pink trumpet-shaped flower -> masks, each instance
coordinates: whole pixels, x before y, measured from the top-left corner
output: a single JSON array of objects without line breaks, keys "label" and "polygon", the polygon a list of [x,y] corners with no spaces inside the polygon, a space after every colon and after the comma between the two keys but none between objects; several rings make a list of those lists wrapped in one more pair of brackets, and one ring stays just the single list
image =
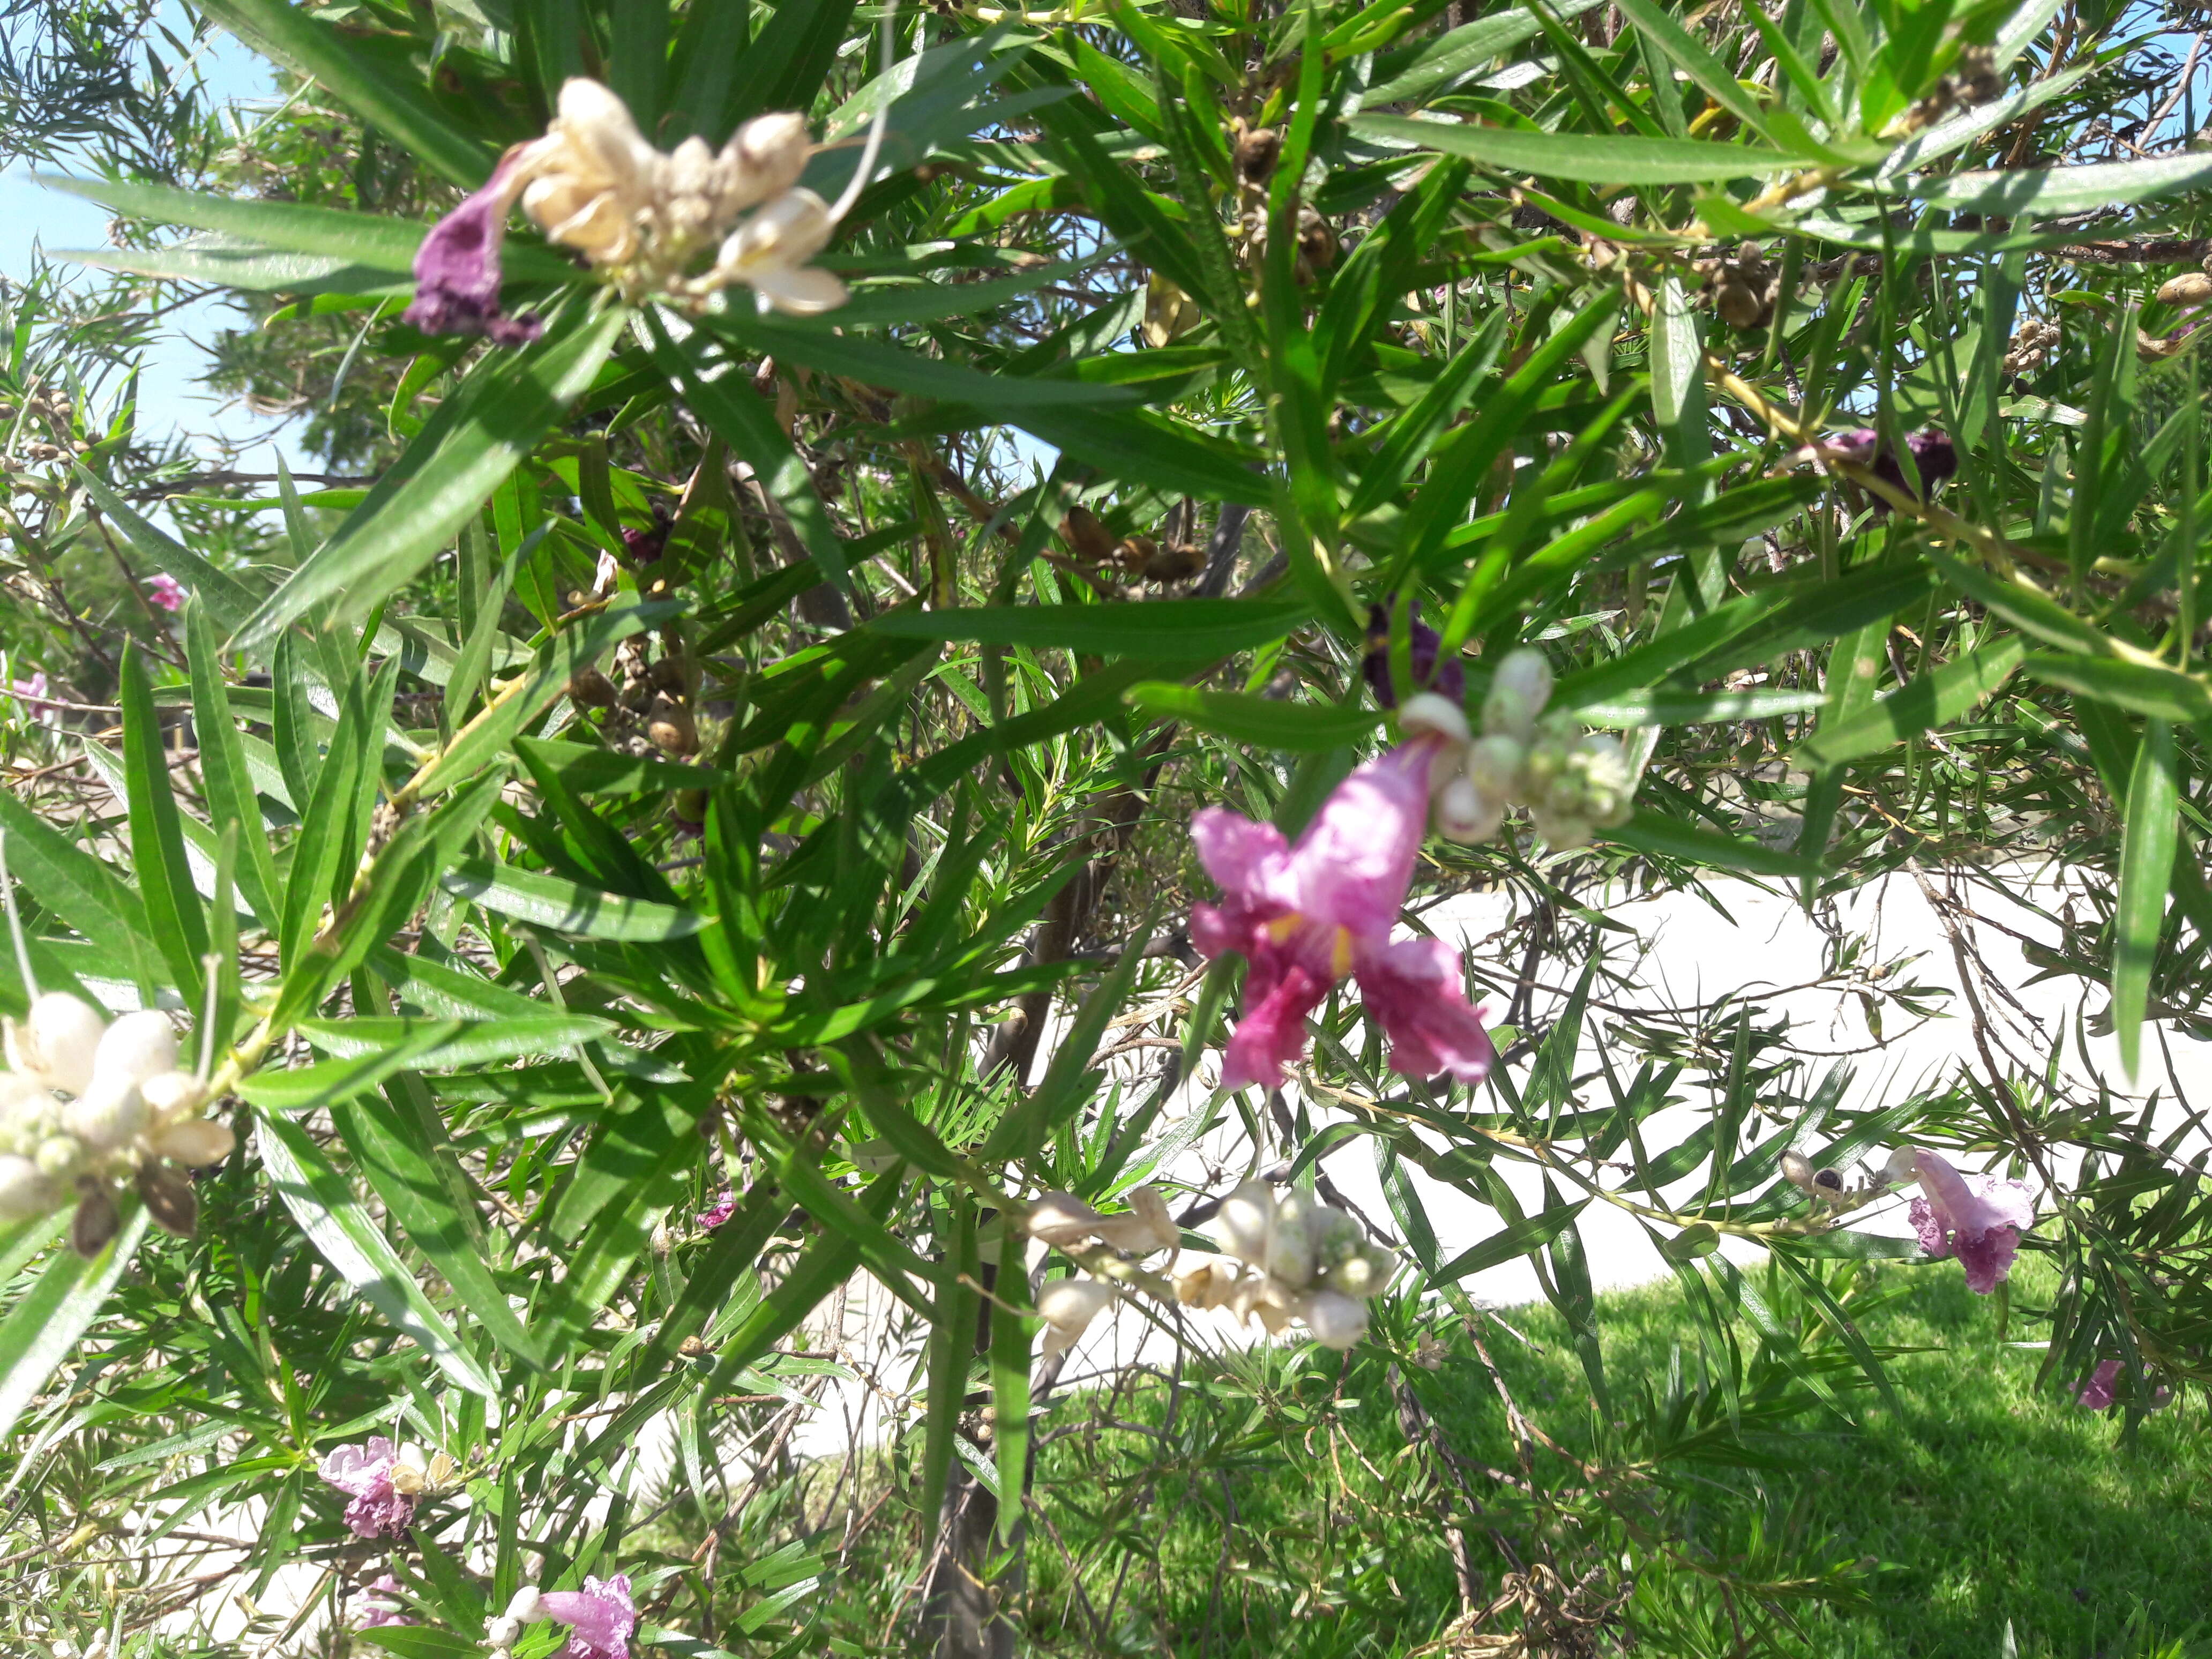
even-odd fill
[{"label": "pink trumpet-shaped flower", "polygon": [[2104,1361],[2098,1365],[2077,1397],[2079,1405],[2091,1411],[2102,1412],[2110,1408],[2115,1401],[2114,1385],[2122,1372],[2122,1361],[2112,1359]]},{"label": "pink trumpet-shaped flower", "polygon": [[398,1450],[388,1438],[375,1436],[363,1444],[337,1447],[325,1456],[318,1470],[324,1480],[351,1498],[343,1517],[356,1536],[364,1540],[399,1535],[412,1522],[416,1498],[396,1490],[392,1479],[399,1462]]},{"label": "pink trumpet-shaped flower", "polygon": [[483,335],[499,345],[520,346],[538,338],[542,326],[533,315],[507,319],[499,309],[501,279],[501,257],[507,215],[526,181],[520,171],[522,146],[504,156],[489,181],[434,226],[421,244],[413,264],[417,291],[403,319],[428,334]]},{"label": "pink trumpet-shaped flower", "polygon": [[185,603],[186,591],[175,578],[164,572],[155,574],[146,583],[147,595],[151,604],[163,611],[173,613],[181,610]]},{"label": "pink trumpet-shaped flower", "polygon": [[1989,1174],[1964,1177],[1946,1159],[1930,1152],[1915,1151],[1911,1157],[1923,1195],[1911,1200],[1908,1215],[1929,1256],[1958,1255],[1969,1288],[1977,1294],[1989,1295],[2008,1275],[2017,1252],[2020,1230],[2033,1224],[2033,1194],[2026,1183]]},{"label": "pink trumpet-shaped flower", "polygon": [[620,1573],[607,1580],[587,1577],[581,1591],[547,1592],[540,1601],[543,1615],[570,1627],[569,1641],[556,1659],[630,1659],[629,1638],[635,1628],[635,1609],[628,1577]]},{"label": "pink trumpet-shaped flower", "polygon": [[1425,734],[1358,768],[1334,792],[1294,846],[1276,829],[1219,808],[1203,808],[1192,821],[1199,856],[1224,893],[1222,902],[1193,907],[1192,940],[1209,957],[1232,950],[1249,961],[1243,1012],[1224,1057],[1222,1086],[1276,1085],[1305,1048],[1304,1020],[1337,981],[1350,975],[1392,1042],[1392,1069],[1418,1078],[1446,1072],[1465,1082],[1480,1081],[1495,1059],[1479,1014],[1466,1000],[1456,957],[1448,946],[1430,938],[1392,941],[1427,820],[1431,767],[1443,740]]}]

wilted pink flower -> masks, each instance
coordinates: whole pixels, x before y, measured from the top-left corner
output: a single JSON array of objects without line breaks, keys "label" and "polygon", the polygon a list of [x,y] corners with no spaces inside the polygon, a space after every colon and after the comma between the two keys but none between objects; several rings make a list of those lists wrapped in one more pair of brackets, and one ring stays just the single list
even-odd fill
[{"label": "wilted pink flower", "polygon": [[2122,1362],[2113,1359],[2100,1363],[2078,1395],[2078,1404],[2090,1411],[2102,1412],[2110,1408],[2115,1401],[2113,1387],[2122,1371]]},{"label": "wilted pink flower", "polygon": [[1234,950],[1249,961],[1243,1014],[1228,1046],[1222,1079],[1224,1088],[1277,1085],[1305,1048],[1304,1020],[1335,981],[1350,974],[1392,1042],[1392,1069],[1418,1078],[1445,1071],[1468,1083],[1485,1077],[1495,1056],[1477,1012],[1465,1000],[1458,961],[1449,947],[1431,938],[1392,941],[1428,816],[1431,769],[1444,742],[1433,734],[1419,737],[1355,769],[1337,788],[1293,847],[1276,828],[1211,806],[1194,815],[1191,829],[1201,861],[1224,891],[1223,903],[1193,907],[1192,940],[1209,957]]},{"label": "wilted pink flower", "polygon": [[571,1627],[568,1642],[556,1659],[630,1659],[629,1638],[636,1626],[635,1610],[627,1575],[618,1574],[606,1580],[586,1577],[582,1591],[545,1593],[541,1602],[543,1615]]},{"label": "wilted pink flower", "polygon": [[187,596],[186,591],[176,579],[166,573],[157,573],[146,582],[147,595],[150,602],[158,608],[173,613],[182,610]]},{"label": "wilted pink flower", "polygon": [[10,693],[23,703],[27,712],[34,716],[52,712],[53,705],[43,700],[49,690],[49,683],[44,671],[35,671],[27,680],[15,680],[10,683]]},{"label": "wilted pink flower", "polygon": [[[1455,656],[1439,659],[1442,635],[1419,620],[1417,603],[1409,623],[1409,660],[1413,690],[1431,690],[1456,705],[1465,697],[1465,672]],[[1389,653],[1391,611],[1386,605],[1371,605],[1365,635],[1366,650],[1362,661],[1362,673],[1380,706],[1396,708],[1398,698],[1392,681]]]},{"label": "wilted pink flower", "polygon": [[366,1539],[399,1535],[412,1522],[416,1499],[396,1490],[392,1477],[398,1464],[398,1450],[388,1438],[375,1436],[363,1444],[337,1447],[324,1458],[319,1471],[324,1480],[352,1498],[343,1516],[357,1537]]},{"label": "wilted pink flower", "polygon": [[354,1628],[363,1630],[394,1626],[409,1626],[416,1623],[398,1600],[401,1588],[392,1575],[386,1573],[370,1586],[370,1598],[365,1604]]},{"label": "wilted pink flower", "polygon": [[1912,1200],[1908,1212],[1923,1248],[1933,1257],[1957,1255],[1961,1262],[1969,1290],[1988,1295],[2008,1276],[2017,1251],[2020,1230],[2033,1224],[2033,1194],[2026,1183],[1989,1174],[1964,1178],[1945,1158],[1928,1151],[1914,1151],[1911,1160],[1923,1195]]},{"label": "wilted pink flower", "polygon": [[416,296],[404,313],[403,319],[428,334],[483,335],[500,345],[521,345],[538,337],[542,325],[533,314],[511,319],[500,312],[501,257],[507,215],[526,181],[520,170],[521,146],[504,156],[489,180],[432,228],[418,249],[413,266],[417,285]]},{"label": "wilted pink flower", "polygon": [[734,1213],[737,1206],[734,1191],[726,1187],[719,1194],[714,1206],[696,1215],[696,1224],[702,1229],[711,1231],[726,1223]]},{"label": "wilted pink flower", "polygon": [[[1908,486],[1899,459],[1890,448],[1879,447],[1879,434],[1873,428],[1858,428],[1826,439],[1826,447],[1866,465],[1878,477],[1905,495],[1919,495],[1956,473],[1958,463],[1954,443],[1948,434],[1932,427],[1908,435],[1906,440],[1923,490],[1917,493]],[[1887,503],[1877,501],[1875,509],[1880,514],[1888,511]]]}]

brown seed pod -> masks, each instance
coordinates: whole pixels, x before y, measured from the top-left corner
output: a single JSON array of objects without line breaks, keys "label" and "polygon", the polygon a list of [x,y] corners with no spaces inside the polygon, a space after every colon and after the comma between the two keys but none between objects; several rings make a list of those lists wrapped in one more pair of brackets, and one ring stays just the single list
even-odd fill
[{"label": "brown seed pod", "polygon": [[1081,505],[1073,507],[1059,529],[1063,542],[1079,560],[1091,563],[1103,562],[1115,556],[1115,547],[1113,538],[1096,516]]},{"label": "brown seed pod", "polygon": [[568,684],[567,693],[570,701],[579,706],[604,708],[613,707],[618,697],[613,684],[595,667],[587,666],[575,672]]},{"label": "brown seed pod", "polygon": [[1146,580],[1158,583],[1173,583],[1188,580],[1198,574],[1203,564],[1203,555],[1198,546],[1170,544],[1157,549],[1143,567],[1140,574]]},{"label": "brown seed pod", "polygon": [[2190,272],[2171,278],[2158,289],[2155,296],[2160,302],[2179,306],[2195,306],[2212,301],[2212,276],[2200,272]]},{"label": "brown seed pod", "polygon": [[70,1248],[83,1259],[96,1258],[119,1231],[119,1217],[112,1194],[102,1182],[91,1176],[79,1177],[80,1200],[70,1226]]},{"label": "brown seed pod", "polygon": [[181,1238],[191,1238],[196,1231],[198,1206],[196,1194],[188,1178],[167,1165],[149,1163],[139,1167],[136,1184],[153,1220],[167,1232]]},{"label": "brown seed pod", "polygon": [[1253,185],[1263,182],[1272,176],[1279,158],[1283,139],[1278,130],[1262,127],[1246,130],[1237,135],[1235,143],[1235,160],[1239,177]]},{"label": "brown seed pod", "polygon": [[1159,545],[1153,538],[1140,535],[1131,535],[1121,543],[1115,552],[1115,561],[1125,572],[1133,576],[1139,576],[1159,555]]},{"label": "brown seed pod", "polygon": [[1298,244],[1298,255],[1302,270],[1308,275],[1317,273],[1333,264],[1340,246],[1334,228],[1316,212],[1308,210],[1301,213]]},{"label": "brown seed pod", "polygon": [[663,695],[655,698],[647,713],[646,731],[648,739],[663,752],[679,758],[696,753],[698,746],[697,732],[690,711],[682,702]]},{"label": "brown seed pod", "polygon": [[1731,275],[1722,281],[1716,289],[1714,305],[1717,314],[1729,325],[1738,330],[1748,330],[1757,327],[1765,309],[1758,293]]},{"label": "brown seed pod", "polygon": [[688,690],[688,671],[686,663],[679,657],[663,656],[650,665],[647,672],[647,681],[656,689],[678,696]]}]

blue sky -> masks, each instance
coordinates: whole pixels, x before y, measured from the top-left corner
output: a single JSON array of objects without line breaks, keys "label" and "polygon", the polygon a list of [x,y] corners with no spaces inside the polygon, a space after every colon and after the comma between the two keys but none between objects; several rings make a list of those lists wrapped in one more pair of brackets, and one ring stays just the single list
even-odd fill
[{"label": "blue sky", "polygon": [[[277,449],[296,470],[304,465],[295,428],[281,428],[195,384],[206,360],[199,343],[238,323],[239,314],[219,296],[211,296],[169,314],[163,332],[143,363],[138,424],[149,439],[172,431],[207,441],[218,437],[259,447],[243,459],[253,469],[271,468]],[[0,277],[20,283],[32,271],[37,250],[92,249],[106,244],[109,213],[95,204],[41,186],[21,161],[11,161],[0,170]],[[213,95],[250,106],[272,96],[267,65],[228,35],[217,35],[199,60]],[[180,9],[171,0],[163,20],[183,38],[189,38]]]}]

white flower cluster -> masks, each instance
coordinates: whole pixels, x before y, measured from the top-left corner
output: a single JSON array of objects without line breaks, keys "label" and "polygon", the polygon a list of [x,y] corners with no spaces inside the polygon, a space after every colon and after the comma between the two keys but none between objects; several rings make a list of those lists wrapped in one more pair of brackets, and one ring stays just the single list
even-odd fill
[{"label": "white flower cluster", "polygon": [[[718,153],[696,135],[665,154],[645,141],[621,99],[597,82],[576,77],[565,82],[546,135],[514,154],[503,183],[519,194],[521,209],[553,241],[580,250],[592,264],[607,270],[629,298],[669,291],[701,297],[736,283],[753,288],[763,307],[805,313],[833,309],[847,298],[838,277],[806,264],[831,239],[836,217],[818,195],[797,185],[812,150],[804,116],[793,112],[768,113],[744,123]],[[686,276],[702,252],[720,241],[713,268],[696,279]]]},{"label": "white flower cluster", "polygon": [[1317,1343],[1343,1351],[1358,1342],[1368,1325],[1367,1301],[1384,1290],[1397,1268],[1390,1255],[1369,1243],[1354,1218],[1293,1188],[1278,1199],[1267,1182],[1253,1178],[1228,1194],[1211,1226],[1225,1255],[1255,1272],[1242,1272],[1218,1261],[1197,1269],[1176,1280],[1176,1294],[1182,1304],[1198,1308],[1227,1307],[1248,1322],[1255,1317],[1271,1335],[1299,1319]]},{"label": "white flower cluster", "polygon": [[206,1166],[228,1157],[235,1139],[228,1126],[200,1115],[207,1097],[204,1080],[179,1068],[178,1036],[166,1016],[154,1010],[131,1013],[109,1023],[84,1002],[64,993],[47,993],[34,999],[23,1022],[0,1021],[9,1071],[0,1074],[0,1223],[22,1221],[51,1212],[75,1196],[80,1207],[71,1241],[85,1254],[94,1254],[115,1231],[114,1183],[134,1178],[155,1221],[173,1233],[190,1235],[198,1204],[179,1168]]},{"label": "white flower cluster", "polygon": [[1408,697],[1400,711],[1401,726],[1407,734],[1432,733],[1448,739],[1437,774],[1435,811],[1439,832],[1462,843],[1485,841],[1498,833],[1508,807],[1525,805],[1534,828],[1551,848],[1561,850],[1585,846],[1599,829],[1619,826],[1632,815],[1635,780],[1622,744],[1610,735],[1577,732],[1571,711],[1544,714],[1553,685],[1550,666],[1540,652],[1525,647],[1510,652],[1499,664],[1484,704],[1481,736],[1474,735],[1459,705],[1432,692]]}]

